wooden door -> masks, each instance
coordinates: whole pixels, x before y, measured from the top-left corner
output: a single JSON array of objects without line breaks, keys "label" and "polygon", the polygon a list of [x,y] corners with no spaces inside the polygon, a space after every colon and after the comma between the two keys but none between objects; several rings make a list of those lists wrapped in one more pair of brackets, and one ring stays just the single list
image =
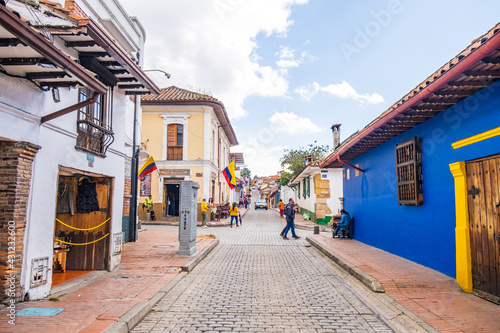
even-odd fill
[{"label": "wooden door", "polygon": [[469,225],[471,244],[471,257],[473,284],[474,292],[480,296],[488,299],[496,303],[500,303],[500,174],[500,154],[493,157],[472,161],[466,163],[468,195],[469,221]]}]

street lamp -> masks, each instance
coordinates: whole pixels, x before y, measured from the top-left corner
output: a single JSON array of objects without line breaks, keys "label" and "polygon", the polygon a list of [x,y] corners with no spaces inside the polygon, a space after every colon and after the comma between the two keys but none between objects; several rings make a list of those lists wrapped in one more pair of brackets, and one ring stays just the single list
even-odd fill
[{"label": "street lamp", "polygon": [[[132,154],[131,177],[131,195],[129,213],[129,241],[133,242],[137,241],[137,210],[138,204],[137,200],[138,184],[138,167],[140,154],[144,151],[141,151],[140,146],[136,148],[136,130],[137,116],[138,110],[140,106],[140,94],[135,95],[133,130]],[[143,72],[154,71],[162,72],[168,79],[172,76],[168,73],[159,69],[151,69],[149,70],[143,70]]]},{"label": "street lamp", "polygon": [[163,73],[167,78],[168,79],[172,76],[168,73],[162,70],[158,69],[151,69],[149,70],[143,70],[144,72],[148,72],[155,71]]}]

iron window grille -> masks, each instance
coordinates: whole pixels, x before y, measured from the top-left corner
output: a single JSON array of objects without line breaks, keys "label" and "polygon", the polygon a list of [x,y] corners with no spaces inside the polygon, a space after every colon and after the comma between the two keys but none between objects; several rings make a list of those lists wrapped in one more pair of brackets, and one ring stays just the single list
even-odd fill
[{"label": "iron window grille", "polygon": [[310,184],[311,186],[310,181],[310,176],[308,176],[307,179],[307,196],[310,197]]},{"label": "iron window grille", "polygon": [[[112,113],[113,90],[111,88],[106,95],[100,95],[95,103],[78,110],[77,127],[77,140],[75,148],[98,156],[105,157],[108,147],[114,142],[114,134],[112,130]],[[79,90],[79,102],[85,101],[92,97],[92,91],[85,87]]]},{"label": "iron window grille", "polygon": [[420,140],[415,137],[413,139],[404,143],[395,146],[397,180],[398,198],[398,205],[417,206],[422,206],[423,204],[422,157]]},{"label": "iron window grille", "polygon": [[298,196],[299,200],[301,197],[300,186],[300,182],[296,185],[298,185],[298,189],[297,194],[298,192]]}]

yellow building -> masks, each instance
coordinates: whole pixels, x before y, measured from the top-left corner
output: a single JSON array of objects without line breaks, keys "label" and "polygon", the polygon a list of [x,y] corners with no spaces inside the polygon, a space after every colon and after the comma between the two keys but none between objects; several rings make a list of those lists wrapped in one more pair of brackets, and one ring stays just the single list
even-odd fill
[{"label": "yellow building", "polygon": [[142,208],[142,204],[147,196],[151,193],[154,204],[155,215],[159,219],[168,216],[178,216],[179,198],[179,183],[183,180],[191,180],[197,182],[200,186],[198,193],[198,202],[212,198],[216,204],[229,201],[230,190],[223,175],[219,173],[230,163],[229,154],[230,147],[238,144],[235,133],[225,109],[223,103],[212,97],[171,86],[163,89],[159,95],[145,95],[141,96],[142,118],[142,148],[154,157],[158,170],[142,178],[139,185],[140,196],[138,214],[140,219],[144,219],[146,213]]}]

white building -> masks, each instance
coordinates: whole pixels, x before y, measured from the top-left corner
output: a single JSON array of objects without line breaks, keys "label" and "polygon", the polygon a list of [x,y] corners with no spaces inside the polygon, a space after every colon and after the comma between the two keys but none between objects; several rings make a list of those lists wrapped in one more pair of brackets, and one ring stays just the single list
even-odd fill
[{"label": "white building", "polygon": [[[158,93],[159,89],[138,66],[136,59],[142,56],[145,34],[139,22],[127,14],[118,2],[113,0],[87,1],[56,0],[48,2],[10,0],[6,5],[0,5],[0,114],[0,188],[3,197],[0,201],[0,222],[6,231],[7,223],[15,229],[15,249],[7,249],[7,241],[0,244],[2,255],[12,252],[13,257],[7,268],[1,267],[2,278],[15,275],[17,300],[28,296],[32,300],[47,296],[50,292],[54,275],[58,270],[112,270],[120,261],[121,246],[123,239],[122,224],[128,216],[130,173],[131,139],[134,108],[127,95],[149,92]],[[5,284],[0,287],[5,302]]]},{"label": "white building", "polygon": [[[342,206],[343,187],[342,168],[332,169],[319,169],[319,161],[315,162],[309,162],[295,177],[290,180],[289,186],[293,189],[294,199],[295,203],[299,205],[299,209],[301,214],[305,213],[314,221],[318,223],[326,223],[330,221],[334,215],[338,215]],[[288,191],[282,198],[288,197],[292,194]]]}]

